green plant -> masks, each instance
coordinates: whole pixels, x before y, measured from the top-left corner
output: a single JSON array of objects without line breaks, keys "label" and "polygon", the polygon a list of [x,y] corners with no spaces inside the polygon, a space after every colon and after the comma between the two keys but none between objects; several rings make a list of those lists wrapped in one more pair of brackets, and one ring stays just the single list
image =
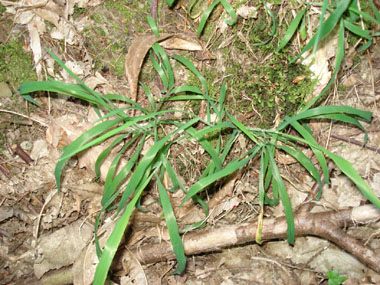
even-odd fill
[{"label": "green plant", "polygon": [[[219,98],[214,99],[209,96],[208,82],[188,59],[175,55],[170,57],[184,66],[199,80],[201,88],[190,85],[176,86],[172,67],[168,56],[160,44],[153,44],[150,58],[153,66],[163,83],[162,98],[156,98],[147,85],[141,82],[150,106],[142,106],[122,95],[112,94],[102,95],[89,88],[54,55],[49,51],[50,55],[72,76],[76,79],[77,84],[68,84],[53,80],[41,82],[24,82],[20,87],[20,94],[32,103],[37,103],[29,94],[38,91],[47,91],[60,93],[81,99],[92,104],[96,110],[101,109],[106,115],[99,113],[99,119],[94,127],[84,133],[64,149],[55,169],[55,174],[58,190],[60,190],[63,166],[73,156],[105,141],[111,140],[111,145],[96,158],[95,173],[100,176],[100,166],[113,149],[118,149],[106,176],[103,197],[101,202],[102,208],[95,225],[97,231],[102,213],[116,209],[115,217],[119,216],[112,233],[102,252],[95,230],[95,238],[99,260],[93,284],[104,284],[111,264],[134,209],[138,204],[149,183],[153,181],[158,185],[160,200],[172,244],[178,263],[177,274],[183,272],[186,262],[182,241],[168,192],[184,191],[185,195],[181,205],[190,199],[202,206],[207,217],[209,207],[200,197],[203,191],[210,187],[216,182],[243,167],[255,157],[260,157],[259,202],[261,208],[259,223],[263,220],[264,205],[276,206],[281,200],[288,225],[287,233],[288,241],[293,244],[295,235],[293,214],[289,197],[275,160],[275,149],[280,150],[294,157],[322,187],[321,177],[315,165],[299,148],[299,143],[312,149],[325,176],[325,182],[329,180],[326,156],[334,161],[344,174],[352,180],[367,199],[380,208],[380,201],[350,163],[319,145],[315,140],[307,123],[314,119],[327,119],[355,125],[366,133],[359,120],[370,121],[372,113],[345,106],[325,106],[312,108],[311,104],[292,117],[286,116],[276,129],[249,128],[233,116],[225,106],[227,91],[225,82],[222,83]],[[185,143],[190,141],[196,141],[205,151],[210,160],[197,181],[187,189],[178,178],[170,150],[179,142]],[[176,100],[195,101],[204,100],[206,104],[206,118],[202,119],[194,113],[171,108],[171,102]],[[252,143],[253,147],[238,157],[233,157],[234,141],[241,135],[245,135]],[[126,163],[117,171],[122,155],[132,146],[133,151]],[[142,150],[148,139],[152,139],[154,143],[143,156]],[[168,189],[164,179],[165,172],[171,181],[172,188]],[[261,229],[259,225],[256,240],[261,243]],[[289,135],[287,130],[292,127],[299,135]],[[119,108],[116,102],[128,103],[129,107]],[[182,118],[174,117],[174,112],[182,112]],[[199,227],[203,220],[191,226],[191,228]],[[198,123],[202,123],[202,129],[194,128]],[[224,130],[229,132],[228,138],[224,137]],[[138,112],[137,116],[130,116],[131,112]],[[120,201],[116,204],[116,199],[121,195]],[[317,198],[321,196],[321,186]],[[122,185],[129,178],[129,183]],[[122,140],[125,144],[120,148]]]},{"label": "green plant", "polygon": [[[357,23],[361,18],[376,24],[380,24],[380,14],[372,0],[369,0],[370,5],[375,16],[375,18],[359,9],[358,0],[344,0],[334,1],[334,5],[330,6],[328,0],[323,0],[320,18],[320,23],[317,31],[304,47],[297,57],[290,62],[293,62],[300,58],[305,52],[313,48],[313,52],[314,54],[318,46],[319,42],[329,34],[336,28],[338,29],[338,44],[336,54],[335,65],[333,74],[329,82],[319,95],[310,101],[305,108],[309,108],[317,102],[329,88],[334,81],[340,69],[344,57],[345,47],[345,41],[344,36],[346,30],[354,34],[367,41],[367,43],[363,44],[359,51],[362,51],[368,48],[372,42],[372,37],[380,35],[378,33],[372,34],[367,30],[361,28]],[[299,27],[300,33],[302,38],[306,37],[305,30],[306,32],[306,13],[312,4],[308,3],[302,11],[298,13],[294,20],[291,23],[283,38],[279,44],[277,51],[281,50],[291,39]],[[329,17],[325,20],[326,11],[330,12]]]},{"label": "green plant", "polygon": [[[176,273],[182,272],[185,265],[184,251],[172,209],[163,188],[162,177],[164,171],[168,173],[175,190],[179,188],[187,194],[182,203],[191,198],[202,204],[207,214],[207,206],[196,195],[218,180],[246,165],[256,155],[261,155],[260,205],[268,204],[272,206],[282,202],[288,224],[288,242],[294,243],[294,222],[289,198],[274,158],[274,150],[278,148],[290,154],[300,162],[316,181],[321,182],[317,169],[295,144],[300,142],[309,146],[314,152],[324,172],[328,174],[325,155],[331,158],[336,164],[358,187],[369,200],[380,208],[380,202],[368,186],[347,161],[335,155],[316,143],[306,123],[309,119],[320,118],[331,119],[353,124],[364,130],[358,119],[369,121],[372,113],[344,106],[327,106],[310,109],[302,112],[293,117],[286,117],[276,130],[250,129],[228,113],[223,104],[226,94],[226,89],[224,84],[218,101],[212,100],[208,97],[208,89],[203,77],[187,59],[177,56],[172,57],[184,65],[200,79],[204,90],[191,86],[174,87],[170,65],[156,66],[162,69],[160,73],[166,85],[166,96],[159,100],[155,99],[145,86],[151,106],[147,109],[121,95],[109,94],[103,96],[90,89],[65,66],[58,58],[51,54],[59,64],[76,78],[79,84],[68,84],[56,81],[34,82],[24,82],[20,88],[20,94],[30,101],[35,102],[28,94],[41,90],[61,93],[90,102],[99,108],[106,110],[108,114],[99,118],[99,123],[65,147],[56,167],[55,174],[58,190],[61,186],[62,168],[69,158],[86,149],[112,138],[114,142],[98,158],[96,169],[98,174],[102,162],[112,149],[118,145],[121,140],[131,137],[115,158],[108,172],[101,203],[104,211],[109,210],[122,189],[118,187],[130,175],[130,181],[125,188],[117,208],[117,214],[121,214],[103,252],[98,248],[100,260],[96,273],[94,284],[103,284],[112,260],[134,208],[148,183],[155,178],[159,186],[161,202],[179,265]],[[180,182],[170,161],[169,150],[177,141],[190,139],[198,141],[212,159],[197,182],[187,189]],[[161,110],[162,103],[173,100],[197,100],[201,98],[207,102],[207,117],[205,121],[194,114],[188,113],[189,121],[180,121],[174,117],[167,119],[167,115],[179,110]],[[245,134],[255,145],[251,150],[227,163],[226,159],[233,147],[235,139],[241,134]],[[138,146],[126,165],[117,174],[115,171],[124,150],[136,141]],[[148,137],[154,138],[155,143],[142,158],[138,159],[142,148]],[[207,135],[218,130],[220,143],[214,148],[207,140]],[[233,134],[226,143],[222,144],[221,130],[230,129]],[[165,136],[159,134],[159,130],[169,125],[176,128]],[[131,107],[119,109],[113,102],[115,100],[130,103]],[[283,132],[289,125],[299,133],[300,137],[290,135]],[[143,114],[132,118],[126,112],[134,108]],[[203,122],[205,126],[199,130],[192,127],[199,122]],[[211,122],[211,114],[216,114],[217,122]],[[271,200],[267,194],[270,189],[273,193]]]},{"label": "green plant", "polygon": [[328,284],[331,285],[339,285],[343,283],[344,281],[348,279],[347,277],[339,275],[339,272],[336,270],[332,270],[334,271],[328,271],[326,275],[326,277],[328,280]]}]

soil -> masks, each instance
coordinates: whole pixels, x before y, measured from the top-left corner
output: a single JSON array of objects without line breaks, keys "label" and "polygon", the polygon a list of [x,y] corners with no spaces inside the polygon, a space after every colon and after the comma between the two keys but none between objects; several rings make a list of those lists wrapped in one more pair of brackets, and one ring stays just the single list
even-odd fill
[{"label": "soil", "polygon": [[[101,208],[104,181],[96,181],[90,155],[82,154],[69,160],[64,170],[61,192],[57,191],[54,169],[64,146],[86,129],[96,114],[88,103],[58,94],[38,93],[35,97],[40,106],[28,105],[16,90],[22,82],[51,77],[70,83],[76,82],[54,62],[43,48],[40,63],[34,63],[31,29],[27,23],[19,23],[15,15],[0,8],[0,67],[0,236],[0,284],[89,284],[97,261],[95,251],[86,245],[92,242],[95,220]],[[188,256],[186,269],[182,275],[171,275],[177,265],[174,257],[145,264],[138,255],[139,249],[170,242],[160,206],[157,186],[150,185],[141,204],[150,211],[136,210],[120,250],[127,248],[129,252],[114,265],[112,283],[119,284],[327,284],[327,272],[335,270],[347,279],[344,284],[380,284],[380,274],[337,245],[320,237],[306,235],[296,238],[295,245],[289,245],[284,236],[258,244],[251,241]],[[234,27],[224,24],[223,8],[219,7],[213,12],[201,37],[197,38],[196,31],[200,18],[193,19],[185,14],[192,1],[178,1],[170,10],[165,1],[158,1],[157,16],[161,33],[181,34],[201,50],[166,50],[169,55],[183,55],[193,62],[209,83],[211,98],[218,98],[224,78],[228,89],[226,103],[231,114],[240,119],[249,127],[272,128],[281,117],[295,113],[306,101],[318,84],[306,67],[301,64],[288,67],[288,56],[299,53],[298,39],[282,54],[273,53],[278,39],[263,46],[253,45],[266,39],[271,28],[270,17],[256,1],[244,1],[243,7],[258,7],[258,15],[245,18],[240,15]],[[68,19],[75,33],[62,38],[55,37],[61,30],[37,13],[38,7],[29,10],[41,16],[45,27],[36,29],[42,47],[48,47],[92,88],[103,94],[130,94],[133,88],[125,74],[124,61],[134,40],[152,33],[146,19],[151,7],[144,1],[107,1],[85,1],[85,6],[77,1]],[[379,198],[380,194],[380,108],[380,51],[378,38],[374,38],[372,46],[362,53],[348,48],[344,64],[335,83],[320,105],[344,105],[373,112],[372,122],[362,124],[368,133],[368,143],[363,147],[364,133],[354,126],[322,120],[311,121],[310,126],[318,143],[349,161]],[[192,232],[193,236],[224,227],[257,222],[260,212],[258,202],[260,161],[251,161],[231,182],[221,181],[204,196],[205,201],[214,203],[204,227]],[[369,203],[357,187],[334,165],[330,183],[324,186],[321,199],[313,202],[312,213],[358,208]],[[314,183],[306,171],[286,154],[278,153],[276,159],[294,210],[302,205]],[[187,188],[200,177],[210,158],[203,155],[198,145],[179,145],[174,150],[178,153],[177,168]],[[344,231],[380,255],[380,213],[375,219],[344,226]],[[147,55],[142,64],[139,80],[147,84],[155,96],[159,96],[162,86]],[[182,227],[204,218],[204,212],[190,204],[188,209],[174,209]],[[173,61],[176,83],[202,87],[195,77]],[[281,203],[274,207],[265,206],[264,219],[275,219],[284,215]],[[198,102],[172,105],[174,109],[181,108],[202,114],[202,104]],[[102,217],[103,243],[112,226],[113,212]],[[233,159],[252,145],[246,137],[240,135]],[[281,6],[272,4],[278,19],[288,24],[290,19]],[[145,98],[143,88],[139,85],[136,99],[142,106],[149,106],[149,99]],[[198,1],[191,12],[194,16],[206,8],[207,1]],[[175,193],[170,196],[174,205],[185,196]],[[19,59],[15,65],[1,63],[12,57]],[[48,12],[60,19],[65,16],[53,9]],[[218,191],[223,193],[220,199],[214,199]],[[280,90],[275,97],[270,96],[274,90]],[[278,33],[286,31],[281,24]],[[86,260],[78,265],[81,258]]]}]

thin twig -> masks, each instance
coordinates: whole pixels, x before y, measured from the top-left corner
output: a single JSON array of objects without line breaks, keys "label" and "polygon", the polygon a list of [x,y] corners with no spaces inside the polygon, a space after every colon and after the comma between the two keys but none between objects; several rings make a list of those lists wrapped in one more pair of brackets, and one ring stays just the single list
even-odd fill
[{"label": "thin twig", "polygon": [[[298,208],[296,212],[299,214],[304,214],[308,212],[312,209],[315,204],[310,202],[316,199],[315,198],[317,195],[319,191],[320,186],[318,182],[316,181],[312,187],[309,192],[309,194],[304,201]],[[335,164],[330,160],[329,162],[328,160],[328,170],[330,176],[333,169]],[[325,178],[323,172],[320,176],[322,185],[321,187],[323,187]]]},{"label": "thin twig", "polygon": [[357,145],[375,152],[375,153],[380,154],[380,149],[377,147],[370,146],[366,144],[367,145],[363,145],[363,142],[350,138],[334,134],[332,134],[331,137],[347,142],[352,144]]},{"label": "thin twig", "polygon": [[48,124],[43,121],[35,119],[29,116],[13,111],[2,109],[0,109],[0,112],[8,113],[23,117],[35,122],[36,122],[45,127],[48,127]]},{"label": "thin twig", "polygon": [[17,144],[16,146],[16,144],[11,147],[11,148],[15,154],[17,154],[23,161],[29,165],[34,161],[29,155],[29,154],[24,151],[21,146]]},{"label": "thin twig", "polygon": [[28,121],[24,121],[11,119],[7,118],[0,118],[0,121],[7,122],[14,124],[23,125],[31,126],[33,123]]}]

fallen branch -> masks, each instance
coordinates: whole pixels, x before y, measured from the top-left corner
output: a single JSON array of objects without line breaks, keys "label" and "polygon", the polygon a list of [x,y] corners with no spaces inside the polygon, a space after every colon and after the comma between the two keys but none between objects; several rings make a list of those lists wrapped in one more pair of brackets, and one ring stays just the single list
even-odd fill
[{"label": "fallen branch", "polygon": [[346,136],[342,136],[335,134],[331,134],[331,137],[356,145],[363,147],[375,152],[375,153],[380,154],[380,150],[379,147],[372,146],[365,144],[363,144],[363,142]]},{"label": "fallen branch", "polygon": [[[295,219],[295,229],[297,237],[310,235],[324,238],[334,243],[341,248],[354,255],[362,262],[380,274],[380,257],[377,257],[374,251],[346,233],[341,228],[345,226],[360,223],[364,223],[380,217],[380,211],[372,205],[365,205],[357,208],[339,211],[337,212],[333,211],[318,213],[304,213],[296,214]],[[218,251],[223,248],[250,243],[255,241],[257,223],[243,223],[245,224],[234,225],[213,229],[202,233],[196,232],[188,234],[183,237],[183,242],[186,255],[191,255],[208,252]],[[147,264],[175,258],[170,242],[155,244],[150,244],[142,247],[131,249],[133,253],[141,264]],[[268,219],[263,222],[262,240],[286,239],[287,224],[285,218],[282,217],[277,219]],[[117,267],[118,262],[115,260],[114,264]],[[121,256],[127,250],[121,252]]]}]

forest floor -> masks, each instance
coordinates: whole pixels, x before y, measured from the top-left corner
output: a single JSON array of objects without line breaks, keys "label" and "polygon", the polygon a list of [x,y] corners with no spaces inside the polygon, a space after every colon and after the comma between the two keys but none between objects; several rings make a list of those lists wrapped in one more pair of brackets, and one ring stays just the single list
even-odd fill
[{"label": "forest floor", "polygon": [[[125,73],[125,59],[133,43],[152,33],[146,18],[152,12],[148,1],[92,1],[47,1],[43,5],[31,0],[29,9],[23,9],[14,2],[0,0],[0,151],[0,284],[91,284],[97,256],[88,244],[92,244],[95,220],[100,210],[104,182],[95,182],[93,168],[95,154],[83,155],[70,159],[64,170],[61,193],[57,193],[54,170],[62,148],[87,129],[95,115],[92,106],[79,100],[56,94],[39,93],[35,98],[40,106],[29,105],[18,93],[18,86],[25,81],[43,80],[49,77],[69,83],[76,83],[45,51],[46,46],[90,87],[102,94],[112,93],[130,96],[132,88]],[[249,284],[327,284],[327,272],[335,270],[347,279],[344,284],[380,284],[380,272],[337,242],[332,242],[312,232],[296,237],[295,245],[289,245],[283,231],[257,245],[254,235],[243,241],[227,243],[231,227],[249,227],[257,222],[261,210],[258,204],[260,161],[254,160],[238,173],[209,190],[204,200],[210,203],[210,213],[203,227],[189,234],[196,244],[208,239],[209,247],[203,250],[195,248],[193,255],[187,254],[187,267],[181,275],[169,274],[176,269],[176,260],[170,252],[170,241],[161,209],[157,187],[151,184],[142,204],[150,211],[136,210],[119,252],[123,255],[113,267],[113,284]],[[282,53],[273,52],[291,19],[286,11],[290,3],[276,3],[270,5],[279,23],[275,37],[265,45],[254,45],[270,38],[271,18],[260,1],[230,1],[237,6],[238,22],[232,26],[225,25],[222,5],[214,9],[201,37],[197,37],[196,31],[201,13],[207,6],[207,1],[192,6],[192,1],[180,0],[170,9],[165,1],[159,1],[157,12],[160,33],[179,35],[183,45],[175,41],[162,44],[169,55],[181,55],[189,59],[207,80],[211,97],[218,98],[224,80],[227,88],[226,106],[231,114],[252,128],[273,128],[281,117],[294,114],[326,78],[316,80],[303,64],[288,65],[288,58],[300,52],[298,35]],[[348,38],[346,55],[337,79],[320,105],[344,105],[372,112],[372,122],[363,124],[369,137],[366,147],[362,146],[364,133],[355,126],[316,119],[309,123],[317,143],[349,161],[379,198],[380,194],[380,101],[380,47],[377,38],[369,49],[360,53],[351,47],[356,39]],[[332,164],[330,183],[324,186],[321,199],[313,202],[311,213],[364,209],[376,213],[363,221],[344,222],[343,233],[380,256],[380,213],[370,209],[367,200],[352,182]],[[280,152],[275,156],[294,210],[301,207],[313,187],[314,182],[305,169],[288,156]],[[210,158],[204,156],[199,145],[179,145],[176,154],[178,171],[186,187],[191,186],[201,174]],[[141,66],[139,80],[145,83],[156,97],[163,88],[147,55]],[[173,60],[176,84],[200,86],[195,76]],[[196,207],[177,211],[180,226],[202,220],[205,214]],[[336,35],[325,41],[324,60],[329,76],[335,53]],[[279,227],[284,212],[281,203],[274,207],[265,206],[264,220],[272,221]],[[175,107],[201,114],[204,110],[200,101],[174,103]],[[236,157],[252,145],[242,134],[234,144]],[[150,104],[140,85],[135,99],[143,106]],[[159,245],[168,250],[155,260],[152,253]],[[109,214],[102,219],[104,233],[113,215]],[[224,235],[215,240],[210,238],[219,228]],[[172,201],[184,199],[176,192],[171,195]],[[152,261],[145,262],[143,257],[151,254]],[[219,247],[216,243],[224,239],[226,244]],[[272,94],[279,89],[278,98]]]}]

